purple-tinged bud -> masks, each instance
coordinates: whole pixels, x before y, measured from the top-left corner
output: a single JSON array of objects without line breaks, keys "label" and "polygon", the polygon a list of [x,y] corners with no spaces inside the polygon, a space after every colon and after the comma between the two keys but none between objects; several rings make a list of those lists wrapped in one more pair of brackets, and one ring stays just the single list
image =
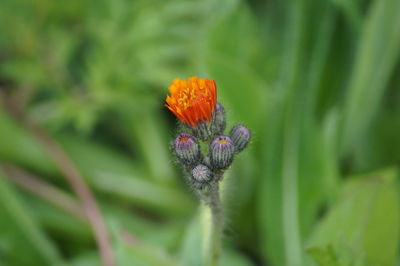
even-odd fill
[{"label": "purple-tinged bud", "polygon": [[241,125],[235,125],[237,126],[233,127],[230,133],[230,137],[233,142],[235,147],[235,151],[238,152],[242,151],[248,144],[251,137],[251,133],[249,129]]},{"label": "purple-tinged bud", "polygon": [[217,103],[214,110],[212,118],[212,130],[214,135],[219,135],[223,134],[224,131],[226,126],[226,116],[224,108],[221,104]]},{"label": "purple-tinged bud", "polygon": [[235,148],[233,143],[231,139],[227,136],[219,136],[213,140],[210,146],[210,164],[212,168],[217,169],[224,169],[228,168],[231,164],[233,160],[233,157],[235,152]]},{"label": "purple-tinged bud", "polygon": [[192,171],[192,175],[193,179],[195,182],[204,183],[208,183],[212,178],[212,173],[210,169],[206,166],[202,164],[198,164]]},{"label": "purple-tinged bud", "polygon": [[200,146],[195,137],[191,135],[186,133],[182,133],[175,139],[174,144],[174,150],[176,155],[181,162],[186,165],[192,165],[196,164],[200,160],[201,156]]}]

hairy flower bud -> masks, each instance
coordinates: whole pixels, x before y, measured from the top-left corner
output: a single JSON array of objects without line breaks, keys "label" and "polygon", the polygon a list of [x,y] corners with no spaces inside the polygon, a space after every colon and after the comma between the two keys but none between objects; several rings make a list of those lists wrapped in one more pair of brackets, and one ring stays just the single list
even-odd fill
[{"label": "hairy flower bud", "polygon": [[223,134],[224,131],[226,126],[226,116],[224,108],[221,104],[217,103],[214,110],[212,118],[212,130],[214,135],[219,135]]},{"label": "hairy flower bud", "polygon": [[219,136],[213,140],[210,146],[210,165],[215,169],[224,169],[228,168],[231,164],[233,160],[235,149],[234,145],[231,139],[227,136]]},{"label": "hairy flower bud", "polygon": [[201,157],[201,155],[200,147],[195,137],[191,135],[186,133],[182,133],[175,139],[174,144],[174,150],[176,155],[181,162],[186,165],[192,165],[197,164]]},{"label": "hairy flower bud", "polygon": [[210,169],[206,166],[202,164],[198,164],[192,171],[192,176],[194,180],[195,181],[201,183],[206,183],[212,180],[212,173]]},{"label": "hairy flower bud", "polygon": [[242,151],[247,145],[248,144],[251,137],[251,133],[249,129],[241,125],[237,125],[231,130],[230,135],[230,137],[233,142],[235,147],[235,151],[238,152]]},{"label": "hairy flower bud", "polygon": [[212,123],[208,121],[200,121],[202,122],[197,122],[196,126],[192,128],[192,133],[198,138],[204,141],[206,141],[212,138],[212,136],[214,136],[212,128]]}]

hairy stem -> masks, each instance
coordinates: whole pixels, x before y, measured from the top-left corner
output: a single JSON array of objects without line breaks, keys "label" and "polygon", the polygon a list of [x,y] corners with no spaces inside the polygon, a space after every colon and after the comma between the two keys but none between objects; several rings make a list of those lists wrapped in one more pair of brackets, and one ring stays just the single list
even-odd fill
[{"label": "hairy stem", "polygon": [[224,220],[222,207],[219,192],[219,183],[213,183],[205,192],[204,190],[199,193],[201,199],[208,205],[210,209],[211,219],[211,227],[210,231],[208,248],[206,256],[206,265],[211,266],[217,266],[221,255],[221,243],[223,228]]}]

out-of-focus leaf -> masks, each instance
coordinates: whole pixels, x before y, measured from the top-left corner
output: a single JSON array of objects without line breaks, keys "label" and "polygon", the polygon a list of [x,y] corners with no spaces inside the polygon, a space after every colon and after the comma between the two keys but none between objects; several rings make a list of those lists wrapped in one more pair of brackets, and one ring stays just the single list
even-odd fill
[{"label": "out-of-focus leaf", "polygon": [[[392,219],[398,204],[393,187],[398,186],[378,172],[372,181],[354,180],[343,184],[350,192],[331,208],[342,185],[340,178],[341,173],[367,172],[398,163],[400,159],[399,87],[400,7],[398,0],[300,0],[272,1],[208,0],[199,1],[183,0],[70,0],[67,5],[51,0],[0,0],[0,96],[9,95],[21,105],[23,114],[46,128],[65,149],[95,194],[106,222],[118,224],[113,244],[121,265],[202,265],[209,222],[203,211],[194,217],[189,229],[185,230],[187,219],[195,210],[196,203],[175,167],[167,147],[175,132],[171,113],[168,120],[163,105],[168,86],[175,77],[185,78],[194,75],[215,79],[218,86],[218,99],[226,108],[228,119],[227,134],[233,123],[243,123],[253,131],[252,144],[237,157],[233,166],[226,172],[222,189],[226,222],[222,265],[251,265],[247,257],[254,259],[254,265],[309,266],[314,264],[337,266],[385,266],[395,261],[376,262],[383,256],[393,258],[397,244],[392,243],[385,228],[398,226]],[[21,195],[29,192],[9,186],[43,237],[49,236],[71,265],[88,266],[101,264],[89,226],[49,200],[45,202],[36,195]],[[0,161],[10,162],[36,174],[65,190],[72,191],[49,156],[26,128],[21,127],[0,109]],[[55,264],[45,260],[45,246],[39,245],[30,227],[23,228],[27,215],[15,218],[18,208],[14,210],[3,192],[0,196],[0,265],[10,266]],[[362,240],[343,241],[343,234],[352,236],[351,230],[361,232]],[[324,238],[306,251],[303,240],[310,238],[310,231],[313,239]],[[337,218],[348,205],[352,206],[344,219]],[[329,213],[318,228],[314,230],[325,210]],[[327,222],[333,229],[324,229]]]},{"label": "out-of-focus leaf", "polygon": [[206,69],[209,76],[216,80],[218,88],[218,101],[225,106],[228,119],[226,134],[229,132],[233,123],[242,123],[253,132],[253,141],[247,150],[237,157],[232,167],[226,174],[224,180],[224,187],[226,199],[226,214],[232,222],[230,225],[234,231],[242,232],[238,237],[243,248],[247,248],[252,241],[250,236],[254,231],[255,227],[253,221],[240,219],[236,216],[252,215],[250,206],[255,206],[252,202],[257,179],[257,171],[255,154],[261,149],[259,136],[265,117],[263,112],[266,100],[268,85],[266,80],[262,74],[267,53],[262,53],[263,45],[268,45],[257,26],[259,26],[248,5],[239,1],[225,1],[223,5],[218,5],[218,14],[206,30],[208,38],[197,53],[201,53],[199,62],[201,70]]},{"label": "out-of-focus leaf", "polygon": [[328,246],[324,248],[316,247],[310,248],[307,250],[308,252],[313,258],[318,265],[323,266],[340,266],[338,263],[334,253],[332,249],[332,247]]},{"label": "out-of-focus leaf", "polygon": [[124,112],[121,112],[121,127],[127,140],[131,145],[132,149],[138,151],[139,159],[144,161],[150,177],[160,183],[174,183],[178,180],[174,171],[173,170],[173,155],[169,149],[169,144],[170,140],[166,137],[165,130],[166,126],[160,118],[162,108],[161,105],[156,111],[149,109],[137,111],[131,108],[123,108]]},{"label": "out-of-focus leaf", "polygon": [[183,264],[190,266],[199,266],[203,265],[204,259],[204,255],[205,257],[203,246],[207,244],[204,239],[202,234],[203,230],[202,230],[204,222],[208,222],[203,220],[206,212],[205,207],[199,208],[197,213],[187,227],[186,230],[180,251],[180,257]]},{"label": "out-of-focus leaf", "polygon": [[[62,259],[57,248],[44,232],[38,223],[30,213],[30,209],[24,203],[12,186],[6,180],[3,173],[0,171],[0,211],[1,215],[0,224],[1,222],[0,231],[0,251],[5,253],[5,257],[10,259],[10,263],[12,264],[18,261],[24,265],[40,265],[46,263],[52,265],[62,265]],[[26,254],[23,256],[20,254]]]},{"label": "out-of-focus leaf", "polygon": [[178,261],[169,254],[166,251],[163,247],[159,246],[155,246],[147,244],[141,243],[130,245],[126,243],[121,242],[117,244],[116,251],[118,263],[120,265],[132,265],[155,266],[159,265],[172,266],[176,266],[181,265]]},{"label": "out-of-focus leaf", "polygon": [[[62,239],[65,244],[73,249],[77,249],[82,246],[88,246],[93,245],[94,241],[88,221],[82,220],[82,217],[71,216],[71,212],[66,212],[49,205],[51,202],[44,202],[31,195],[24,195],[30,204],[30,208],[35,209],[34,215],[40,223],[58,239]],[[146,239],[149,243],[154,244],[161,245],[166,248],[170,249],[176,246],[180,236],[180,223],[170,223],[160,224],[140,216],[140,215],[118,205],[100,202],[100,205],[103,211],[103,215],[105,220],[111,219],[116,221],[128,232],[130,232],[140,239]],[[58,196],[54,194],[53,197]]]},{"label": "out-of-focus leaf", "polygon": [[354,33],[358,30],[362,23],[362,18],[360,4],[361,1],[355,0],[347,1],[349,0],[330,0],[341,9],[349,22],[351,29]]},{"label": "out-of-focus leaf", "polygon": [[342,145],[343,152],[348,153],[364,136],[377,110],[381,103],[382,96],[387,88],[387,84],[391,76],[400,53],[400,16],[398,15],[400,11],[400,1],[396,0],[381,0],[377,1],[373,1],[371,5],[363,26],[362,35],[360,39],[353,69],[346,94],[346,100],[343,112]]},{"label": "out-of-focus leaf", "polygon": [[96,251],[91,251],[93,252],[88,252],[80,255],[73,258],[69,261],[69,265],[74,266],[96,266],[101,265],[101,261],[98,255],[98,252]]},{"label": "out-of-focus leaf", "polygon": [[[184,213],[189,211],[193,205],[192,201],[187,194],[175,188],[170,188],[157,184],[145,179],[142,172],[143,170],[128,159],[112,150],[92,142],[91,144],[78,138],[60,137],[61,143],[87,179],[90,184],[97,189],[122,198],[138,202],[153,208],[161,213],[170,215],[178,213]],[[0,112],[0,158],[35,169],[47,176],[57,176],[59,173],[54,164],[35,139],[9,118],[4,112]]]},{"label": "out-of-focus leaf", "polygon": [[11,161],[18,164],[32,168],[46,175],[46,176],[55,172],[56,168],[42,148],[33,138],[30,134],[25,131],[16,123],[8,115],[1,107],[0,110],[0,157],[2,160]]},{"label": "out-of-focus leaf", "polygon": [[[94,188],[121,198],[127,199],[138,202],[165,214],[187,213],[193,205],[193,202],[187,194],[174,188],[170,188],[150,182],[141,176],[141,171],[139,167],[136,168],[131,165],[124,165],[127,167],[114,167],[118,164],[122,165],[122,160],[113,165],[112,161],[119,157],[107,148],[94,144],[90,144],[86,141],[84,142],[77,139],[64,137],[62,143],[66,150],[83,174],[87,177],[89,182]],[[110,161],[106,161],[108,157]]]},{"label": "out-of-focus leaf", "polygon": [[74,242],[88,245],[93,243],[93,239],[91,229],[88,223],[74,217],[73,217],[59,209],[46,203],[41,201],[35,197],[31,195],[25,195],[26,199],[29,203],[30,208],[35,209],[34,216],[48,231],[57,236],[61,238],[66,242],[70,241]]},{"label": "out-of-focus leaf", "polygon": [[122,208],[116,205],[102,204],[105,220],[114,220],[119,224],[121,229],[134,235],[136,238],[145,240],[149,245],[159,245],[163,247],[168,251],[175,250],[179,244],[182,236],[181,228],[184,221],[176,222],[167,222],[161,223],[148,218],[140,216],[140,213],[135,213],[131,212],[126,208]]},{"label": "out-of-focus leaf", "polygon": [[168,266],[181,265],[178,260],[177,260],[166,251],[162,246],[154,245],[149,244],[144,241],[137,239],[123,231],[120,227],[115,221],[111,220],[110,222],[112,230],[114,242],[116,258],[118,265],[135,265],[152,266],[163,265]]},{"label": "out-of-focus leaf", "polygon": [[[212,78],[217,80],[218,89],[218,100],[227,107],[229,117],[229,121],[246,121],[247,125],[255,130],[264,117],[260,115],[265,103],[267,84],[262,78],[259,67],[262,66],[263,60],[262,48],[263,40],[256,28],[257,23],[245,4],[236,4],[234,9],[227,13],[217,19],[209,30],[210,37],[205,50],[206,56],[202,61]],[[233,27],[236,31],[230,31]]]},{"label": "out-of-focus leaf", "polygon": [[[180,258],[184,266],[203,266],[206,259],[208,247],[208,236],[210,228],[210,219],[208,207],[204,206],[201,206],[197,214],[193,218],[192,222],[188,226],[182,244],[180,252]],[[223,248],[220,263],[221,266],[248,266],[253,265],[247,258],[230,248],[224,240],[224,235],[223,237]]]},{"label": "out-of-focus leaf", "polygon": [[326,257],[337,258],[338,265],[345,266],[355,265],[355,263],[362,263],[356,265],[378,265],[387,266],[394,265],[397,257],[397,251],[399,247],[399,225],[400,220],[399,207],[399,201],[396,182],[397,172],[392,169],[383,171],[350,180],[343,188],[341,195],[336,203],[329,212],[316,229],[311,237],[309,244],[311,251],[310,253],[319,263],[322,255]]},{"label": "out-of-focus leaf", "polygon": [[[281,56],[281,70],[275,86],[271,88],[266,109],[267,119],[264,131],[261,172],[262,178],[260,179],[258,212],[260,231],[262,229],[261,248],[265,261],[278,265],[303,265],[304,252],[302,248],[304,236],[308,233],[317,216],[319,207],[326,201],[329,193],[324,193],[332,173],[326,176],[327,166],[336,163],[320,156],[321,154],[332,155],[328,148],[331,139],[325,138],[315,115],[318,91],[327,61],[327,54],[330,48],[329,40],[332,36],[335,19],[335,11],[330,3],[310,0],[292,2],[285,15],[285,29],[286,37],[283,52]],[[320,23],[316,24],[308,18],[319,17]]]}]

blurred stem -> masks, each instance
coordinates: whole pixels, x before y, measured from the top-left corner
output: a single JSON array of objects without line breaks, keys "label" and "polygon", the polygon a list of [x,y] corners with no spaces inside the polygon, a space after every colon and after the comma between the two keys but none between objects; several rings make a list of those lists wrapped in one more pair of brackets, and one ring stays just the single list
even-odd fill
[{"label": "blurred stem", "polygon": [[211,219],[211,229],[209,232],[209,240],[208,251],[206,254],[206,265],[211,266],[217,266],[221,255],[221,243],[223,228],[224,220],[222,206],[220,197],[219,192],[219,183],[212,183],[209,190],[203,191],[205,190],[199,191],[200,198],[208,205],[210,209]]},{"label": "blurred stem", "polygon": [[0,167],[2,168],[6,175],[4,176],[11,182],[23,189],[41,198],[64,211],[84,222],[88,222],[87,218],[85,214],[80,206],[78,201],[74,198],[69,195],[56,187],[49,184],[43,181],[39,178],[19,168],[12,165],[0,163]]},{"label": "blurred stem", "polygon": [[210,242],[209,265],[211,266],[218,265],[219,258],[221,254],[221,242],[223,226],[223,214],[219,192],[219,186],[220,185],[216,184],[211,187],[210,196],[210,203],[209,205],[211,213],[211,221]]},{"label": "blurred stem", "polygon": [[95,198],[79,171],[58,143],[43,129],[36,124],[30,123],[29,127],[41,143],[43,147],[53,159],[72,187],[79,197],[81,201],[84,210],[92,227],[95,238],[100,251],[100,255],[104,266],[111,266],[115,265],[112,248],[110,241],[108,232]]}]

